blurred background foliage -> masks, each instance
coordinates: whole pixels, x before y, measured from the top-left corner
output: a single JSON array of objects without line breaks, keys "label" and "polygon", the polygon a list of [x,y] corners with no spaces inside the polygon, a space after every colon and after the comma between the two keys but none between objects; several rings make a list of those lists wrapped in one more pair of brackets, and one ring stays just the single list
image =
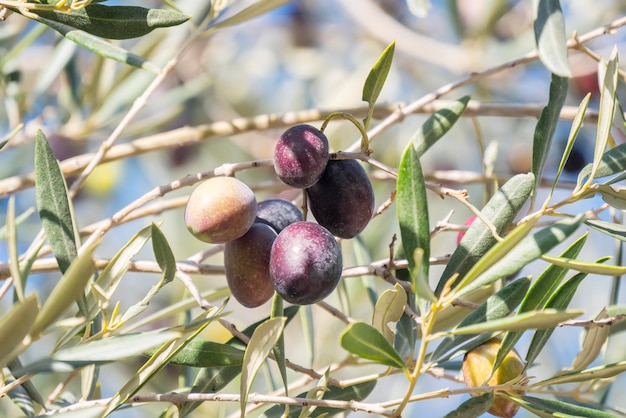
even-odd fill
[{"label": "blurred background foliage", "polygon": [[[415,17],[404,0],[293,0],[284,6],[242,25],[223,28],[194,42],[122,134],[120,144],[187,126],[194,127],[224,121],[224,131],[235,129],[228,122],[244,117],[307,110],[365,109],[361,96],[362,85],[373,63],[391,40],[396,42],[395,59],[380,99],[380,116],[463,76],[521,57],[535,48],[531,2],[508,0],[433,0],[426,17]],[[108,137],[156,75],[97,56],[42,25],[14,14],[0,23],[0,136],[24,124],[0,154],[0,178],[7,179],[32,172],[35,131],[40,128],[46,133],[59,161],[95,150]],[[444,97],[453,100],[467,94],[475,101],[496,105],[496,114],[462,119],[445,138],[433,147],[422,163],[427,177],[455,188],[467,188],[472,203],[481,208],[492,187],[488,182],[464,182],[490,171],[503,178],[529,170],[536,116],[547,100],[550,74],[538,60],[483,78]],[[97,167],[74,202],[79,228],[105,218],[151,189],[191,173],[208,171],[223,164],[269,158],[281,129],[241,129],[243,133],[212,136],[185,146],[168,145],[164,150],[146,143],[146,152]],[[194,26],[209,12],[209,0],[151,1],[106,2],[160,8],[173,7],[192,16],[191,23],[154,31],[141,38],[113,42],[161,67],[185,45]],[[180,198],[176,208],[114,228],[97,251],[97,257],[110,258],[138,229],[159,220],[177,259],[184,259],[207,248],[191,237],[183,225],[182,206],[189,187],[167,196]],[[372,221],[359,241],[343,243],[345,266],[359,265],[388,257],[391,238],[398,230],[395,211],[389,210]],[[313,309],[316,337],[326,347],[310,356],[298,327],[287,332],[290,359],[300,364],[324,365],[343,356],[336,337],[344,327],[327,314]],[[608,23],[626,12],[623,1],[562,1],[568,36],[575,30],[580,34]],[[428,115],[411,115],[373,141],[374,158],[396,168],[403,148]],[[597,62],[582,53],[571,50],[572,79],[566,105],[576,106],[587,92],[592,92],[591,108],[598,108]],[[580,330],[559,328],[532,375],[547,376],[568,365],[575,354]],[[277,183],[270,168],[245,171],[238,176],[256,190],[258,200],[279,194],[293,199],[298,196]],[[610,282],[602,277],[586,280],[572,305],[596,313],[607,301]],[[121,307],[133,305],[158,279],[157,275],[131,272],[122,284]],[[580,167],[593,159],[593,124],[584,127],[563,180],[572,181]],[[432,225],[454,211],[449,223],[462,225],[470,213],[459,204],[431,194],[429,204]],[[370,311],[365,290],[356,280],[345,280],[352,317],[369,320]],[[332,122],[326,131],[334,151],[347,149],[360,135],[348,122]],[[620,29],[612,36],[604,36],[586,45],[605,59],[615,43],[621,56],[626,52],[626,32]],[[268,304],[253,310],[243,309],[232,299],[226,309],[234,311],[228,318],[241,329],[269,312]],[[103,367],[107,380],[101,394],[109,397],[130,375],[124,363]],[[462,399],[430,400],[408,408],[407,417],[428,409],[428,416],[441,416]],[[593,245],[580,257],[589,260],[614,252],[613,242],[591,231]],[[179,300],[185,291],[177,281],[150,304],[150,313]],[[19,252],[23,252],[39,230],[40,222],[34,214],[19,227]],[[374,180],[378,206],[385,202],[396,182],[368,167]],[[546,174],[554,173],[570,126],[565,120],[558,130]],[[55,272],[32,275],[27,288],[46,295],[61,273]],[[149,384],[148,391],[165,392],[179,387],[174,366]],[[432,256],[442,256],[454,251],[456,232],[448,232],[433,239]],[[378,387],[369,400],[380,401],[404,390],[404,378]],[[225,287],[222,275],[193,276],[200,290]],[[34,188],[15,193],[18,215],[34,206]],[[536,105],[535,117],[524,116],[515,108],[508,117],[499,115],[498,105]],[[214,402],[197,410],[198,416],[217,416],[231,407]],[[58,383],[54,374],[35,377],[36,385],[46,394]],[[205,333],[205,338],[223,342],[231,336],[221,326],[210,326]],[[612,361],[624,360],[624,335],[604,356]],[[161,409],[154,405],[131,412],[118,412],[117,416],[152,416]],[[298,112],[283,125],[306,121],[319,125],[322,119]],[[23,360],[34,359],[51,348],[44,342],[25,353]],[[0,416],[13,416],[17,411],[7,398],[0,400]],[[419,382],[418,393],[441,385],[428,376]],[[624,411],[626,402],[615,389],[609,402]],[[211,264],[221,264],[221,254],[205,260]],[[7,260],[6,247],[0,242],[0,260]],[[1,217],[5,216],[7,193],[3,192]],[[389,285],[376,279],[375,284],[382,290]],[[152,255],[145,251],[137,259],[151,259]],[[335,294],[328,301],[337,305],[339,296]],[[594,198],[583,205],[600,206]],[[10,302],[6,297],[0,303],[5,310]],[[435,266],[431,277],[436,278],[440,270]],[[616,131],[615,138],[619,143],[625,140]],[[626,94],[622,84],[617,96]]]}]

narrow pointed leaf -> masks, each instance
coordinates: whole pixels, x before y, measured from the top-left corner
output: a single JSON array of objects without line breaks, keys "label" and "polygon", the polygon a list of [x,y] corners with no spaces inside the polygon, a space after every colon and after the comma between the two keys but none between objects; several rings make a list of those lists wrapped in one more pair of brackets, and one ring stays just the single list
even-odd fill
[{"label": "narrow pointed leaf", "polygon": [[[420,299],[435,300],[435,296],[429,286],[428,279],[430,248],[430,231],[425,183],[418,154],[410,143],[406,148],[402,157],[398,171],[396,205],[403,247],[408,261],[413,290]],[[420,259],[415,259],[417,254]]]},{"label": "narrow pointed leaf", "polygon": [[537,259],[563,241],[576,231],[584,219],[584,213],[572,218],[568,218],[560,220],[551,225],[523,238],[520,242],[487,270],[477,278],[460,289],[459,294],[465,294],[478,288],[492,283],[501,278],[506,277],[516,272],[531,262]]},{"label": "narrow pointed leaf", "polygon": [[590,219],[585,221],[585,225],[586,224],[594,229],[614,238],[618,239],[622,241],[626,241],[626,227],[625,225],[609,222],[598,220],[594,220]]},{"label": "narrow pointed leaf", "polygon": [[162,284],[166,284],[170,282],[174,279],[176,271],[176,260],[167,240],[165,236],[157,225],[153,223],[151,226],[152,245],[155,258],[163,273],[161,281]]},{"label": "narrow pointed leaf", "polygon": [[[35,417],[35,405],[28,392],[23,385],[19,385],[7,393],[7,395],[11,400],[22,412],[26,417]],[[6,376],[5,374],[3,383],[7,385],[12,383],[16,380],[11,376]]]},{"label": "narrow pointed leaf", "polygon": [[51,147],[43,133],[40,129],[36,134],[35,149],[35,182],[37,206],[43,229],[45,230],[50,246],[62,273],[66,272],[70,264],[77,257],[77,242],[70,204],[67,193],[67,188],[57,160]]},{"label": "narrow pointed leaf", "polygon": [[589,175],[588,184],[590,184],[596,176],[597,171],[604,155],[609,138],[616,106],[616,94],[618,78],[618,60],[616,47],[614,47],[607,65],[606,71],[601,88],[600,105],[598,115],[598,124],[596,132],[596,139],[594,153],[594,161]]},{"label": "narrow pointed leaf", "polygon": [[[289,324],[294,317],[298,313],[301,306],[293,305],[295,306],[290,306],[284,309],[284,315],[287,319],[285,325]],[[247,337],[251,337],[258,326],[266,322],[271,318],[267,317],[252,324],[242,331],[242,334],[246,335]],[[227,341],[227,344],[233,347],[245,350],[247,345],[237,337],[233,337]]]},{"label": "narrow pointed leaf", "polygon": [[533,387],[546,386],[550,386],[558,384],[584,382],[599,379],[605,379],[612,378],[626,371],[626,361],[608,364],[582,370],[576,370],[564,373],[554,377],[532,384]]},{"label": "narrow pointed leaf", "polygon": [[368,129],[375,104],[383,87],[391,67],[395,48],[395,42],[392,42],[383,52],[370,71],[366,79],[363,89],[362,96],[362,100],[368,103],[369,107],[367,118],[365,119],[364,124],[365,129]]},{"label": "narrow pointed leaf", "polygon": [[533,412],[537,412],[556,417],[570,417],[603,418],[614,418],[614,415],[600,410],[551,399],[541,398],[526,396],[522,396],[520,400],[513,399],[523,407]]},{"label": "narrow pointed leaf", "polygon": [[[324,392],[322,399],[329,400],[335,400],[354,401],[359,402],[364,400],[373,390],[378,381],[371,381],[340,388],[332,386],[328,388],[328,391]],[[264,412],[263,418],[298,418],[303,410],[302,406],[294,406],[290,405],[288,415],[285,415],[285,405],[276,405]],[[316,407],[312,416],[318,417],[322,417],[326,414],[326,416],[332,416],[343,411],[336,408],[322,407]],[[297,398],[306,398],[307,392],[303,392],[297,396]]]},{"label": "narrow pointed leaf", "polygon": [[[493,224],[498,234],[502,236],[511,225],[513,221],[527,200],[534,188],[535,178],[532,173],[518,174],[505,183],[492,197],[481,211],[482,215]],[[461,240],[457,248],[452,255],[437,285],[436,294],[440,294],[447,282],[456,273],[460,274],[456,282],[461,280],[465,275],[497,242],[490,230],[478,217],[470,226]]]},{"label": "narrow pointed leaf", "polygon": [[[226,366],[203,368],[199,371],[194,380],[191,390],[192,393],[214,393],[218,392],[222,389],[238,376],[241,372],[241,365],[236,366]],[[199,401],[191,401],[183,403],[180,409],[180,416],[183,417],[189,416],[189,414],[204,402]]]},{"label": "narrow pointed leaf", "polygon": [[[580,370],[590,365],[599,355],[606,343],[609,335],[610,326],[606,326],[602,327],[594,327],[585,330],[585,335],[579,352],[573,362],[571,368],[573,370]],[[606,319],[608,317],[606,309],[604,309],[593,319],[598,320]]]},{"label": "narrow pointed leaf", "polygon": [[90,364],[99,365],[134,357],[155,346],[160,345],[182,336],[180,332],[164,332],[158,331],[135,334],[117,335],[104,339],[86,343],[60,350],[46,358],[25,366],[20,370],[14,372],[20,376],[25,374],[58,371],[69,372]]},{"label": "narrow pointed leaf", "polygon": [[626,210],[626,189],[621,189],[617,190],[612,187],[608,185],[599,185],[596,189],[601,196],[604,202],[617,209],[622,210]]},{"label": "narrow pointed leaf", "polygon": [[132,53],[101,38],[83,31],[73,28],[70,26],[48,19],[40,17],[38,20],[60,33],[67,39],[92,52],[98,55],[121,63],[140,68],[158,75],[161,71],[158,67],[141,57]]},{"label": "narrow pointed leaf", "polygon": [[111,295],[117,287],[121,279],[127,273],[132,258],[138,254],[150,238],[153,230],[151,225],[143,228],[136,233],[112,258],[105,268],[101,272],[95,283],[107,290],[107,294]]},{"label": "narrow pointed leaf", "polygon": [[550,200],[571,153],[572,150],[579,131],[582,125],[591,96],[591,93],[588,93],[581,102],[579,106],[575,117],[572,123],[565,149],[561,158],[561,160],[547,200],[548,201]]},{"label": "narrow pointed leaf", "polygon": [[[472,325],[491,321],[507,317],[518,305],[524,297],[530,285],[530,278],[523,278],[512,282],[495,294],[490,297],[458,324],[457,328],[461,328]],[[432,359],[436,361],[450,350],[466,342],[475,336],[468,334],[462,335],[448,336],[443,339],[432,355]]]},{"label": "narrow pointed leaf", "polygon": [[[462,288],[473,281],[483,273],[487,271],[494,265],[503,258],[523,240],[527,237],[534,227],[538,219],[537,217],[534,217],[519,225],[506,235],[504,239],[489,249],[487,253],[476,262],[459,283],[453,292],[458,292]],[[468,295],[474,292],[474,290],[462,292]],[[478,286],[476,290],[482,287]]]},{"label": "narrow pointed leaf", "polygon": [[34,338],[38,338],[40,333],[53,323],[80,297],[84,295],[85,288],[89,282],[96,269],[92,256],[95,245],[87,249],[74,260],[58,283],[57,283],[40,310],[34,323],[30,331],[30,335]]},{"label": "narrow pointed leaf", "polygon": [[181,338],[177,338],[160,346],[160,347],[124,385],[120,388],[114,396],[110,398],[107,404],[106,415],[108,415],[141,389],[154,375],[164,368],[175,355],[195,338],[214,320],[220,317],[225,305],[218,308],[211,308],[194,321],[188,326],[177,327],[185,334]]},{"label": "narrow pointed leaf", "polygon": [[394,333],[389,327],[389,323],[399,321],[404,312],[404,309],[407,302],[407,298],[406,291],[397,283],[393,289],[388,289],[383,292],[379,298],[375,307],[372,321],[372,325],[382,333],[386,337],[389,342],[393,342]]},{"label": "narrow pointed leaf", "polygon": [[567,77],[571,76],[571,72],[567,56],[568,55],[567,40],[565,34],[565,26],[564,19],[559,0],[534,0],[535,13],[534,30],[536,43],[542,63],[553,73],[563,77]]},{"label": "narrow pointed leaf", "polygon": [[[288,396],[288,381],[286,365],[285,343],[283,334],[281,333],[278,340],[273,349],[274,357],[279,369],[283,383],[285,392],[285,396]],[[273,296],[270,318],[284,317],[284,304],[282,298],[276,291]]]},{"label": "narrow pointed leaf", "polygon": [[448,332],[453,335],[468,334],[473,334],[496,331],[517,331],[531,329],[537,329],[552,328],[556,326],[560,323],[578,317],[585,312],[581,310],[561,311],[554,309],[546,309],[542,310],[527,312],[514,316],[471,325]]},{"label": "narrow pointed leaf", "polygon": [[590,274],[606,275],[611,276],[618,276],[626,274],[626,266],[604,265],[597,262],[593,263],[559,257],[547,256],[541,256],[543,260],[555,265],[573,270]]},{"label": "narrow pointed leaf", "polygon": [[421,157],[428,149],[448,132],[461,116],[464,112],[470,100],[470,96],[464,96],[453,102],[447,106],[433,113],[411,138],[411,142],[416,150],[418,157]]},{"label": "narrow pointed leaf", "polygon": [[[568,89],[568,79],[553,74],[550,85],[549,101],[542,111],[534,131],[533,144],[532,171],[535,177],[535,188],[539,185],[549,150],[550,150],[553,136],[560,118],[560,113],[566,98]],[[549,0],[538,0],[544,2]]]},{"label": "narrow pointed leaf", "polygon": [[[244,351],[229,345],[200,339],[195,339],[190,342],[175,355],[171,358],[170,363],[183,366],[194,367],[202,367],[207,368],[212,367],[235,366],[239,366],[243,363]],[[153,349],[144,352],[144,354],[150,356],[154,354],[157,350]]]},{"label": "narrow pointed leaf", "polygon": [[264,14],[289,2],[291,0],[260,0],[231,16],[212,25],[211,28],[216,29],[241,23]]},{"label": "narrow pointed leaf", "polygon": [[[568,307],[579,285],[588,274],[578,273],[562,284],[551,296],[545,304],[545,309],[550,309],[563,310]],[[525,359],[528,367],[532,364],[544,347],[554,330],[554,328],[548,328],[550,329],[539,330],[535,331],[527,352]]]},{"label": "narrow pointed leaf", "polygon": [[0,319],[0,341],[3,341],[0,345],[0,367],[3,367],[15,357],[9,356],[12,351],[21,345],[24,338],[30,333],[31,327],[35,320],[39,311],[37,297],[35,293],[29,295],[21,302],[16,302]]},{"label": "narrow pointed leaf", "polygon": [[109,6],[98,4],[93,4],[78,10],[65,11],[33,10],[35,14],[41,17],[85,32],[99,37],[111,39],[129,39],[143,36],[155,29],[179,25],[188,20],[192,17],[173,10],[154,9],[132,6]]},{"label": "narrow pointed leaf", "polygon": [[[518,314],[542,308],[547,300],[552,295],[559,285],[567,272],[567,269],[557,266],[551,265],[544,270],[534,282],[532,286],[522,301],[518,310]],[[493,370],[497,369],[506,356],[519,340],[524,332],[508,332],[504,336],[495,360],[493,363]],[[562,257],[573,258],[579,254],[586,241],[588,234],[585,233],[564,251],[561,255]]]},{"label": "narrow pointed leaf", "polygon": [[494,402],[494,393],[490,391],[477,396],[472,396],[461,404],[454,410],[444,416],[444,418],[478,418],[490,409]]},{"label": "narrow pointed leaf", "polygon": [[404,369],[405,365],[403,361],[398,354],[384,336],[376,329],[370,325],[364,322],[359,321],[349,324],[340,337],[341,346],[351,353],[359,357],[370,360],[392,367]]},{"label": "narrow pointed leaf", "polygon": [[[626,143],[623,143],[605,152],[600,160],[593,177],[596,179],[609,176],[620,173],[621,174],[626,168]],[[583,168],[578,175],[577,186],[578,187],[582,186],[584,180],[591,175],[593,167],[593,163],[590,163]]]},{"label": "narrow pointed leaf", "polygon": [[6,250],[8,257],[9,270],[10,274],[13,279],[14,295],[14,300],[23,301],[25,297],[25,293],[24,289],[26,285],[26,278],[29,277],[20,271],[20,266],[18,250],[17,223],[15,215],[15,196],[11,196],[9,199],[6,210],[6,223],[5,227],[6,233]]},{"label": "narrow pointed leaf", "polygon": [[[192,387],[191,392],[196,393],[202,393],[217,392],[227,385],[241,373],[241,365],[236,366],[227,366],[202,368],[197,374]],[[200,401],[192,401],[184,403],[181,409],[181,416],[186,416],[202,404]],[[299,311],[300,306],[291,306],[284,309],[284,315],[287,319],[286,324],[290,322]],[[241,350],[242,352],[246,349],[246,345],[236,337],[232,337],[226,344],[230,347]],[[267,321],[269,317],[260,321],[254,323],[242,331],[243,335],[251,336],[256,328]]]},{"label": "narrow pointed leaf", "polygon": [[263,363],[274,347],[282,333],[286,321],[286,317],[276,317],[268,320],[256,328],[249,342],[244,355],[241,380],[240,391],[241,400],[240,405],[241,415],[244,417],[248,395],[256,375]]}]

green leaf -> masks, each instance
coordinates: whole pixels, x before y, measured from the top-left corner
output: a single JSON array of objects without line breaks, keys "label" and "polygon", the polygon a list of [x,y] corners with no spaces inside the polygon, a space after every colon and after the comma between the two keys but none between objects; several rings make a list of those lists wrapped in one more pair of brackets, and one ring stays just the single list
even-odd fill
[{"label": "green leaf", "polygon": [[548,399],[526,396],[522,396],[521,399],[510,398],[526,409],[537,414],[547,414],[548,416],[561,417],[577,417],[600,418],[614,418],[614,415],[600,410],[573,404],[557,400]]},{"label": "green leaf", "polygon": [[566,146],[564,151],[554,180],[552,184],[550,192],[546,202],[549,202],[551,199],[557,184],[568,160],[572,150],[579,131],[582,125],[591,96],[589,92],[583,99],[578,107],[576,115],[572,123]]},{"label": "green leaf", "polygon": [[395,42],[392,42],[383,52],[369,72],[364,85],[362,95],[362,100],[368,103],[369,107],[367,116],[364,122],[364,128],[367,130],[372,117],[375,104],[383,87],[392,64],[395,47]]},{"label": "green leaf", "polygon": [[407,300],[407,294],[403,287],[396,283],[394,289],[388,289],[383,292],[379,298],[375,307],[372,321],[372,325],[383,334],[390,343],[394,341],[394,334],[388,324],[391,322],[395,322],[399,321],[403,314]]},{"label": "green leaf", "polygon": [[[510,226],[532,192],[536,180],[532,173],[518,174],[505,183],[492,197],[481,211],[482,215],[493,224],[498,234],[502,236]],[[446,284],[454,274],[458,273],[457,284],[465,275],[497,242],[489,228],[481,221],[478,217],[470,226],[461,240],[457,248],[452,255],[440,279],[436,289],[436,294],[440,294]]]},{"label": "green leaf", "polygon": [[[550,150],[553,136],[560,118],[560,113],[567,96],[568,86],[568,79],[553,74],[551,80],[549,97],[547,105],[543,108],[534,132],[533,143],[532,172],[535,177],[535,190],[542,179],[542,175],[549,150]],[[546,0],[538,0],[542,2],[546,2]]]},{"label": "green leaf", "polygon": [[[535,281],[529,291],[523,298],[517,314],[541,308],[559,285],[568,270],[557,266],[551,265],[545,269]],[[493,370],[497,369],[506,356],[519,340],[524,332],[509,332],[503,337],[501,345],[493,365]],[[585,233],[565,250],[561,255],[562,257],[573,258],[579,254],[586,241],[588,234]]]},{"label": "green leaf", "polygon": [[56,285],[40,310],[29,334],[35,339],[50,325],[56,321],[60,315],[68,309],[71,304],[84,295],[84,291],[96,269],[92,255],[97,244],[88,248],[73,261],[63,276]]},{"label": "green leaf", "polygon": [[[280,372],[284,387],[285,392],[285,396],[288,396],[288,381],[286,365],[285,343],[283,334],[281,333],[278,340],[273,349],[274,357]],[[284,306],[282,297],[275,291],[272,300],[272,304],[270,318],[284,317]]]},{"label": "green leaf", "polygon": [[618,375],[626,371],[626,361],[623,361],[615,363],[607,364],[583,370],[576,370],[563,373],[551,378],[532,384],[531,387],[551,386],[559,384],[585,382],[600,379],[608,379]]},{"label": "green leaf", "polygon": [[55,30],[69,40],[98,55],[121,63],[140,68],[155,74],[160,74],[161,70],[156,66],[143,58],[92,34],[79,30],[67,25],[48,19],[40,17],[38,20]]},{"label": "green leaf", "polygon": [[407,257],[413,290],[419,298],[430,300],[436,299],[428,284],[428,278],[430,247],[430,235],[427,200],[425,183],[418,154],[410,143],[403,153],[398,172],[396,202],[396,206],[402,241],[403,249]]},{"label": "green leaf", "polygon": [[[321,399],[328,400],[335,400],[354,401],[359,402],[365,399],[373,390],[378,381],[371,381],[344,387],[346,388],[329,387]],[[298,418],[303,409],[301,406],[290,406],[288,415],[284,415],[285,409],[285,405],[276,405],[264,412],[263,417],[268,418]],[[314,417],[321,417],[325,414],[332,416],[343,411],[337,408],[321,407],[317,407],[314,411]],[[303,398],[307,396],[307,392],[303,392],[296,397]]]},{"label": "green leaf", "polygon": [[[290,306],[284,309],[284,317],[287,317],[286,325],[289,324],[298,312],[301,306],[295,305],[294,306]],[[248,337],[252,336],[257,327],[266,322],[266,321],[271,318],[267,317],[263,319],[252,324],[241,332]],[[226,342],[233,347],[238,348],[245,350],[247,345],[237,337],[233,337]]]},{"label": "green leaf", "polygon": [[245,416],[245,412],[248,395],[256,375],[263,363],[274,347],[282,334],[286,321],[286,317],[276,317],[268,320],[257,327],[251,337],[244,355],[240,388],[240,404],[241,416]]},{"label": "green leaf", "polygon": [[36,202],[43,229],[45,230],[50,246],[62,273],[66,272],[70,264],[77,257],[77,239],[65,182],[54,153],[42,131],[38,130],[35,142],[35,162]]},{"label": "green leaf", "polygon": [[[170,363],[182,366],[207,368],[229,366],[241,366],[243,361],[244,351],[229,345],[200,339],[195,339],[190,342],[171,358]],[[151,356],[156,352],[156,349],[144,351],[144,355]]]},{"label": "green leaf", "polygon": [[48,357],[25,366],[20,370],[15,370],[16,376],[32,373],[51,372],[69,372],[92,364],[99,365],[134,357],[155,346],[163,344],[182,336],[181,332],[153,331],[134,334],[120,335],[81,344],[60,350]]},{"label": "green leaf", "polygon": [[[605,326],[601,327],[594,327],[584,330],[584,338],[579,352],[573,362],[570,370],[580,370],[590,365],[599,355],[606,343],[609,336],[610,326]],[[603,308],[601,312],[593,320],[600,320],[608,318],[607,310]]]},{"label": "green leaf", "polygon": [[453,102],[447,106],[433,113],[411,138],[411,141],[417,153],[420,158],[428,149],[448,132],[464,112],[470,99],[470,96],[465,96]]},{"label": "green leaf", "polygon": [[[194,380],[193,385],[190,392],[195,393],[217,393],[238,376],[241,372],[241,365],[236,366],[225,366],[205,368],[200,369]],[[180,416],[183,417],[187,416],[204,402],[198,401],[190,401],[183,403],[180,409]]]},{"label": "green leaf", "polygon": [[[533,234],[526,236],[513,248],[500,256],[492,266],[479,276],[473,279],[469,272],[462,282],[457,286],[458,292],[456,296],[459,297],[483,286],[490,284],[499,279],[509,276],[547,252],[563,241],[576,231],[584,219],[584,213],[572,218],[566,218],[558,221],[549,226],[544,228]],[[504,241],[500,242],[489,251],[484,257],[493,257],[493,253],[500,255],[499,246],[506,247],[507,239],[513,234],[511,233]]]},{"label": "green leaf", "polygon": [[170,282],[174,279],[176,271],[176,259],[165,236],[157,225],[152,222],[151,229],[152,245],[155,258],[163,274],[161,281],[162,284],[166,284]]},{"label": "green leaf", "polygon": [[251,19],[269,12],[274,9],[284,5],[291,0],[261,0],[256,2],[228,18],[212,24],[211,29],[216,29],[234,25],[244,22]]},{"label": "green leaf", "polygon": [[619,65],[616,46],[614,47],[607,65],[606,71],[601,88],[600,103],[598,115],[598,124],[596,132],[596,139],[594,153],[594,158],[587,184],[591,184],[602,161],[609,138],[614,116],[616,105],[616,95]]},{"label": "green leaf", "polygon": [[220,317],[225,305],[225,304],[218,308],[212,307],[198,318],[186,326],[177,327],[185,334],[181,337],[162,345],[122,387],[117,392],[108,402],[105,416],[109,414],[125,402],[138,391],[157,373],[165,367],[175,355],[194,339],[214,320]]},{"label": "green leaf", "polygon": [[[593,176],[596,179],[613,175],[619,173],[621,174],[626,168],[626,143],[623,143],[605,152],[602,157]],[[593,163],[590,163],[583,168],[578,175],[577,188],[581,188],[583,181],[591,175],[593,167]]]},{"label": "green leaf", "polygon": [[39,311],[37,297],[35,293],[29,295],[21,302],[15,302],[11,308],[0,318],[0,341],[3,341],[0,345],[0,367],[2,367],[14,359],[19,352],[11,353],[15,350],[21,351],[20,347],[26,348],[22,344],[25,337],[30,333],[31,327],[35,320]]},{"label": "green leaf", "polygon": [[15,215],[15,196],[11,196],[9,199],[6,210],[6,223],[5,227],[6,233],[6,249],[8,257],[9,270],[10,274],[13,279],[14,295],[14,300],[23,301],[25,297],[24,289],[26,285],[26,280],[28,275],[21,272],[20,269],[17,232],[17,221]]},{"label": "green leaf", "polygon": [[[218,392],[241,373],[241,365],[237,366],[227,366],[203,368],[197,374],[190,392],[197,393]],[[192,402],[185,402],[181,409],[181,416],[186,416],[202,404],[199,400]],[[295,316],[299,310],[300,306],[291,306],[284,309],[284,315],[287,319],[286,324],[288,324]],[[226,344],[229,346],[243,351],[246,347],[242,341],[233,336]],[[251,336],[256,328],[269,319],[267,318],[250,325],[241,332],[245,335]]]},{"label": "green leaf", "polygon": [[488,411],[494,403],[494,394],[491,390],[490,392],[486,392],[480,395],[471,397],[458,406],[457,408],[444,416],[444,418],[477,418]]},{"label": "green leaf", "polygon": [[122,277],[126,274],[129,268],[132,258],[138,254],[150,238],[153,230],[151,225],[139,230],[113,257],[99,275],[95,283],[107,292],[109,298],[118,286]]},{"label": "green leaf", "polygon": [[621,189],[617,190],[612,187],[608,185],[600,185],[590,190],[596,190],[601,196],[604,202],[617,209],[622,210],[626,210],[626,189]]},{"label": "green leaf", "polygon": [[[506,317],[517,307],[524,297],[530,285],[530,278],[523,278],[512,282],[495,294],[490,297],[458,324],[457,328],[461,328],[475,324],[483,323]],[[457,335],[445,337],[435,350],[431,357],[435,361],[442,362],[447,360],[451,356],[448,356],[444,359],[440,358],[451,349],[460,345],[466,342],[474,337],[474,335]]]},{"label": "green leaf", "polygon": [[534,0],[534,6],[535,14],[534,27],[535,39],[542,63],[553,73],[562,77],[571,77],[571,72],[567,55],[568,55],[567,40],[565,34],[565,28],[564,19],[559,0]]},{"label": "green leaf", "polygon": [[[626,316],[626,305],[611,305],[607,307],[607,312],[610,317],[621,316]],[[611,335],[622,332],[626,330],[626,318],[622,317],[622,319],[616,322],[610,326],[610,333]]]},{"label": "green leaf", "polygon": [[[585,273],[602,275],[613,276],[618,276],[626,274],[626,266],[605,265],[599,264],[600,261],[593,263],[559,257],[545,256],[541,256],[543,260],[558,266]],[[603,261],[607,259],[600,259]]]},{"label": "green leaf", "polygon": [[537,329],[552,328],[556,326],[560,323],[578,317],[585,312],[581,310],[564,311],[553,309],[544,309],[542,310],[532,311],[519,314],[515,316],[498,319],[482,323],[474,324],[459,328],[447,332],[452,335],[469,334],[475,334],[496,331],[521,331],[529,329]]},{"label": "green leaf", "polygon": [[624,241],[626,241],[626,226],[624,225],[598,220],[594,220],[590,219],[585,221],[585,225],[586,224],[594,229],[614,238]]},{"label": "green leaf", "polygon": [[[22,412],[27,417],[35,417],[35,408],[34,403],[25,387],[23,385],[19,385],[7,393],[8,396],[12,401]],[[3,383],[6,385],[13,383],[16,380],[10,375],[5,375]]]},{"label": "green leaf", "polygon": [[99,37],[111,39],[129,39],[143,36],[157,28],[169,27],[179,25],[188,20],[192,17],[173,10],[153,9],[131,6],[111,6],[92,4],[87,7],[77,10],[66,11],[48,10],[32,10],[34,14],[51,21],[57,22]]},{"label": "green leaf", "polygon": [[350,323],[340,336],[341,346],[349,352],[359,357],[377,362],[392,367],[404,369],[406,367],[403,361],[398,354],[384,336],[377,329],[366,323],[361,321]]},{"label": "green leaf", "polygon": [[[545,309],[552,309],[563,310],[568,307],[579,285],[586,276],[587,278],[587,274],[580,273],[575,275],[562,284],[549,298],[545,305]],[[539,330],[535,331],[527,352],[525,359],[528,367],[532,364],[543,348],[555,329],[551,329]]]}]

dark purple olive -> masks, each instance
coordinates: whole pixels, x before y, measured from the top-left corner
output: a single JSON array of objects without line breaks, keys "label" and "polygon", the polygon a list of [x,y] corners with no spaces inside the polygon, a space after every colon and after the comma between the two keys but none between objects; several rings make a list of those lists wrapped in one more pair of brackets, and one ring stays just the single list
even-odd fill
[{"label": "dark purple olive", "polygon": [[199,240],[211,243],[225,243],[238,238],[247,232],[255,220],[257,209],[257,204],[253,191],[245,184],[234,177],[215,177],[207,180],[198,186],[191,194],[186,205],[184,218],[187,229]]},{"label": "dark purple olive", "polygon": [[329,158],[329,145],[325,134],[313,126],[301,124],[291,127],[282,134],[275,147],[274,162],[274,168],[279,178],[286,184],[296,188],[306,188],[316,183],[323,173]]},{"label": "dark purple olive", "polygon": [[272,247],[270,259],[270,273],[274,289],[285,300],[291,303],[301,305],[313,304],[325,298],[335,289],[341,277],[342,269],[342,256],[340,247],[330,232],[320,225],[310,222],[296,222],[286,227],[277,237]]},{"label": "dark purple olive", "polygon": [[272,227],[255,222],[243,236],[233,241],[226,243],[224,249],[224,264],[227,282],[232,295],[244,306],[250,308],[258,307],[269,300],[274,292],[269,270],[271,249],[277,234]]},{"label": "dark purple olive", "polygon": [[301,210],[291,202],[287,200],[279,198],[273,198],[259,202],[257,206],[257,217],[255,221],[256,222],[264,223],[274,228],[278,234],[281,231],[287,226],[295,222],[302,221],[303,217]]},{"label": "dark purple olive", "polygon": [[328,162],[325,172],[318,182],[307,190],[310,210],[318,223],[326,228],[335,236],[348,239],[354,237],[363,231],[369,222],[374,212],[375,197],[371,183],[364,168],[355,160],[332,160]]}]

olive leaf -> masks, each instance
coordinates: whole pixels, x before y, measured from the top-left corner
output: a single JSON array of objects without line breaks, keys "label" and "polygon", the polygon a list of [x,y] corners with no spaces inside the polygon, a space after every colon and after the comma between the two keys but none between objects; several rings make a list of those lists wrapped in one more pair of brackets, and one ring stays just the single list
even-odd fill
[{"label": "olive leaf", "polygon": [[92,4],[84,8],[68,11],[46,10],[31,10],[34,14],[42,18],[44,23],[51,21],[71,27],[99,37],[111,39],[129,39],[143,36],[155,29],[179,25],[189,20],[192,17],[173,10],[151,9],[134,6],[110,6],[98,4]]},{"label": "olive leaf", "polygon": [[564,19],[559,0],[534,0],[534,9],[535,13],[534,28],[535,38],[541,61],[551,72],[562,77],[571,77],[571,72],[567,56],[568,49],[565,34],[565,28]]}]

